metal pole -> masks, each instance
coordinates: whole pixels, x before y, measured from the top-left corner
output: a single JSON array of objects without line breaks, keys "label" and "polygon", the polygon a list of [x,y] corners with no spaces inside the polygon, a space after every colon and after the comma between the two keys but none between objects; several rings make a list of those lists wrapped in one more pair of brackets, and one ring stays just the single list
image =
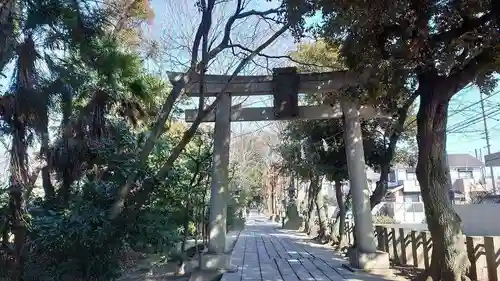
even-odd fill
[{"label": "metal pole", "polygon": [[[482,181],[485,185],[486,183],[486,170],[485,168],[487,167],[481,167],[481,173]],[[483,157],[482,148],[481,148],[477,151],[479,151],[479,157],[478,159],[482,161],[483,161]]]},{"label": "metal pole", "polygon": [[[491,147],[489,139],[489,135],[486,118],[485,113],[483,97],[482,93],[480,91],[480,101],[482,113],[483,120],[484,130],[486,141],[488,154],[491,154]],[[496,190],[494,172],[493,167],[490,167],[490,170],[492,182],[492,190],[493,194],[496,194]]]}]

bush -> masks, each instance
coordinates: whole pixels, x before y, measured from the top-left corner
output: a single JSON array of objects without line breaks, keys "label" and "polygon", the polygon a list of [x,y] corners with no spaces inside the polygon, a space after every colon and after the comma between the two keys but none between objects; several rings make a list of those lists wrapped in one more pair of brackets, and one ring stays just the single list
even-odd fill
[{"label": "bush", "polygon": [[389,216],[373,216],[373,223],[376,224],[398,224],[399,222],[393,218]]},{"label": "bush", "polygon": [[119,185],[112,182],[91,182],[83,183],[81,194],[75,196],[68,209],[55,211],[44,209],[41,204],[29,211],[31,215],[28,254],[25,271],[25,281],[56,281],[61,280],[63,276],[69,276],[74,280],[82,279],[87,281],[97,281],[113,280],[121,274],[122,257],[124,252],[128,252],[132,249],[142,251],[146,250],[160,251],[172,248],[174,244],[180,238],[176,225],[171,224],[172,213],[167,210],[147,207],[138,216],[134,223],[123,225],[107,220],[108,209],[113,201],[114,195]]},{"label": "bush", "polygon": [[172,221],[172,213],[167,210],[155,208],[146,208],[138,217],[135,224],[130,224],[127,233],[127,243],[135,250],[143,252],[150,252],[155,253],[169,251],[177,242],[181,240],[181,233],[177,227],[179,225]]},{"label": "bush", "polygon": [[[118,276],[120,270],[119,261],[119,256],[125,245],[125,232],[107,219],[107,209],[100,204],[111,199],[109,185],[88,183],[83,186],[84,194],[72,204],[69,209],[60,211],[46,210],[37,207],[31,211],[32,217],[30,225],[29,246],[29,254],[25,271],[25,280],[60,280],[62,276],[70,275],[74,278],[82,278],[86,280],[109,280]],[[96,200],[88,200],[89,196]]]}]

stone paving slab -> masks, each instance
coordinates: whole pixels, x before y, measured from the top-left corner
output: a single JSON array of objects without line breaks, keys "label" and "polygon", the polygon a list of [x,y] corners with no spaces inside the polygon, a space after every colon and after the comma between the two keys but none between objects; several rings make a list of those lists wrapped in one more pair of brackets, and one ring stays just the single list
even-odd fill
[{"label": "stone paving slab", "polygon": [[344,281],[362,281],[372,281],[395,280],[377,276],[350,271],[341,266],[346,262],[344,258],[326,247],[312,243],[306,235],[293,231],[279,229],[279,224],[268,221],[266,217],[251,213],[244,231],[242,231],[234,247],[231,258],[232,264],[238,267],[238,272],[224,274],[221,281]]}]

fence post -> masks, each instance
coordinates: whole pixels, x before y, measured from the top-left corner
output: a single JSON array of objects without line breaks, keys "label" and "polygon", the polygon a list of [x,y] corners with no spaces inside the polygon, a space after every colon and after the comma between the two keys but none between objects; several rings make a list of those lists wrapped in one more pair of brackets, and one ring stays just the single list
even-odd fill
[{"label": "fence post", "polygon": [[473,237],[466,236],[466,245],[468,257],[471,264],[470,268],[469,269],[468,275],[471,280],[477,280],[477,271],[476,262],[477,264],[475,248]]},{"label": "fence post", "polygon": [[421,233],[422,237],[423,253],[424,261],[424,265],[425,269],[428,269],[430,265],[429,250],[429,242],[427,238],[427,232],[423,232]]},{"label": "fence post", "polygon": [[418,244],[420,236],[421,235],[417,235],[416,236],[417,232],[413,230],[411,232],[411,240],[412,252],[413,262],[413,266],[417,267],[419,266],[418,255]]},{"label": "fence post", "polygon": [[400,261],[399,259],[397,247],[398,241],[396,233],[396,229],[395,228],[391,228],[392,240],[393,255],[393,259]]},{"label": "fence post", "polygon": [[381,251],[385,251],[384,247],[385,243],[384,242],[384,238],[383,227],[378,225],[376,227],[377,245],[377,249]]},{"label": "fence post", "polygon": [[488,275],[488,280],[491,281],[498,281],[497,271],[496,260],[495,247],[494,242],[494,238],[490,236],[485,236],[484,239],[484,244],[486,259]]},{"label": "fence post", "polygon": [[401,255],[400,260],[402,265],[406,265],[407,264],[406,247],[406,237],[405,232],[403,228],[399,228],[399,232],[401,245]]},{"label": "fence post", "polygon": [[389,253],[390,249],[389,251],[389,238],[388,231],[387,227],[383,227],[384,244],[384,251],[388,253]]}]

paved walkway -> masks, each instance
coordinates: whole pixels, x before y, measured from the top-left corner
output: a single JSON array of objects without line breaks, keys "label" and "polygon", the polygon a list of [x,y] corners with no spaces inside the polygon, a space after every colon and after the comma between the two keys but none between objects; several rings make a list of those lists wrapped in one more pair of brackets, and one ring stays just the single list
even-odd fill
[{"label": "paved walkway", "polygon": [[255,213],[251,213],[245,229],[241,234],[233,250],[232,257],[232,264],[238,266],[238,271],[234,273],[227,273],[223,275],[222,281],[323,281],[358,280],[375,281],[390,280],[381,277],[358,272],[354,273],[341,266],[347,261],[345,259],[328,248],[324,246],[312,243],[306,236],[295,231],[290,231],[279,229],[279,224],[270,222],[264,216],[260,216]]}]

